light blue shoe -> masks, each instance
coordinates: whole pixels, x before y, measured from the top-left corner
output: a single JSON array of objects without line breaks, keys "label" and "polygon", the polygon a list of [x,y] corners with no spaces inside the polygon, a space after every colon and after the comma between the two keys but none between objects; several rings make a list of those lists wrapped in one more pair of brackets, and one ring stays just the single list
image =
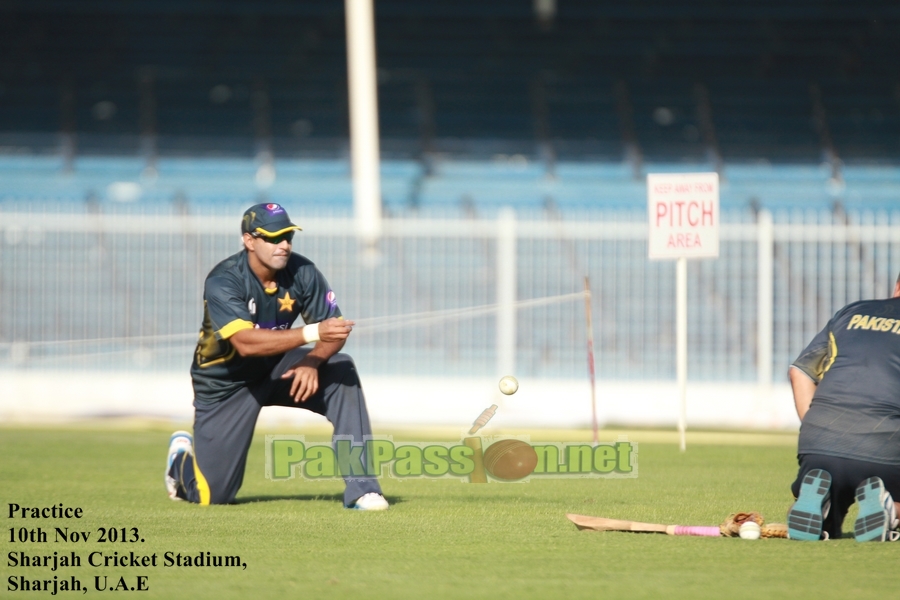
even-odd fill
[{"label": "light blue shoe", "polygon": [[830,506],[830,488],[832,479],[829,472],[819,469],[810,470],[804,477],[800,489],[799,497],[789,511],[787,517],[789,538],[796,540],[817,541],[822,538],[823,522],[828,513]]},{"label": "light blue shoe", "polygon": [[191,434],[185,431],[175,431],[170,438],[165,476],[165,482],[167,491],[171,500],[181,500],[177,496],[177,480],[170,475],[171,467],[176,457],[182,453],[193,454],[193,440]]},{"label": "light blue shoe", "polygon": [[898,521],[894,502],[890,494],[885,488],[882,480],[878,477],[872,477],[859,484],[855,493],[859,511],[854,527],[855,538],[858,542],[873,541],[896,541],[900,535],[897,531]]}]

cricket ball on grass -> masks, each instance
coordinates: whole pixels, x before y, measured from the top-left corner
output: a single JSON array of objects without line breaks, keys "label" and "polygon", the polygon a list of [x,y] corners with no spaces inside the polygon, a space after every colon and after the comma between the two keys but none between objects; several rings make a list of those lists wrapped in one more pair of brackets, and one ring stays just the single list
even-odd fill
[{"label": "cricket ball on grass", "polygon": [[761,534],[761,530],[760,525],[753,521],[747,521],[740,525],[739,534],[740,538],[750,540],[756,540],[760,538]]},{"label": "cricket ball on grass", "polygon": [[496,442],[490,445],[484,453],[483,462],[485,468],[494,478],[510,481],[519,480],[531,474],[537,465],[538,457],[532,446],[521,440],[510,439]]}]

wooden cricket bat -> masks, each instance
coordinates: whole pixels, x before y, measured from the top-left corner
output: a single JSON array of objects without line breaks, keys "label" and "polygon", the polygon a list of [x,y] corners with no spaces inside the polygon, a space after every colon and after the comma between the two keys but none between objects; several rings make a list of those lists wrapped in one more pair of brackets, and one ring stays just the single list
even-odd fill
[{"label": "wooden cricket bat", "polygon": [[720,531],[718,526],[688,526],[655,524],[626,520],[621,520],[574,514],[565,515],[581,530],[638,532],[651,533],[663,533],[669,535],[686,535],[712,537],[720,537]]}]

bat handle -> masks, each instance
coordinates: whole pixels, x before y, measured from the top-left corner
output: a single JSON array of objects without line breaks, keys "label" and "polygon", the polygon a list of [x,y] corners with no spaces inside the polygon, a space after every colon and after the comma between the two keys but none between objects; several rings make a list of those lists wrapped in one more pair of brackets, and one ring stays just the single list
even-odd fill
[{"label": "bat handle", "polygon": [[670,535],[700,536],[709,537],[720,537],[720,531],[718,526],[685,526],[677,525],[673,527],[674,531]]}]

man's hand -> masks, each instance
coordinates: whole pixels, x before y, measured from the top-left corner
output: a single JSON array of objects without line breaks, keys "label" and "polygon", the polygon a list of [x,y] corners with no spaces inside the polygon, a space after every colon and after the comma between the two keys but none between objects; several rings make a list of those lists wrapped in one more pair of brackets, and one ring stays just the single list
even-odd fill
[{"label": "man's hand", "polygon": [[305,402],[319,390],[318,367],[340,350],[352,330],[354,322],[336,318],[330,318],[318,324],[319,341],[310,353],[305,356],[299,363],[286,371],[280,378],[284,379],[293,378],[290,393],[295,403]]},{"label": "man's hand", "polygon": [[283,379],[294,378],[291,385],[290,394],[295,403],[304,402],[318,391],[319,386],[318,375],[318,367],[324,361],[320,358],[315,356],[307,355],[296,365],[285,372],[281,377]]},{"label": "man's hand", "polygon": [[352,331],[352,328],[355,322],[337,318],[330,318],[323,321],[318,324],[318,332],[320,340],[324,342],[334,342],[346,340]]},{"label": "man's hand", "polygon": [[296,403],[304,402],[318,391],[318,369],[314,367],[299,365],[287,371],[282,375],[283,379],[293,377],[290,393]]}]

